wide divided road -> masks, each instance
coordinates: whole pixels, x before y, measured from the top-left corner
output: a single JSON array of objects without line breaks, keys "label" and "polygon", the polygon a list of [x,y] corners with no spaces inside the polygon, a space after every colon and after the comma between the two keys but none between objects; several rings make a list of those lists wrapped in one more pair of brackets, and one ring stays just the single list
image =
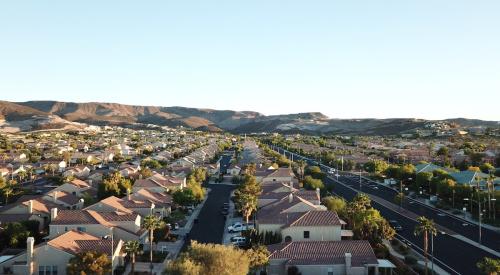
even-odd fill
[{"label": "wide divided road", "polygon": [[[498,258],[482,249],[449,235],[440,232],[434,239],[434,254],[436,261],[435,263],[443,269],[452,274],[479,274],[475,264],[484,257]],[[397,207],[387,207],[385,202],[383,205],[373,201],[372,204],[386,219],[398,221],[402,225],[403,230],[399,232],[398,238],[408,240],[415,249],[422,251],[423,243],[421,236],[415,236],[413,231],[417,223],[410,215],[398,211]],[[406,202],[404,206],[408,207],[410,211],[418,215],[423,215],[435,220],[436,223],[460,234],[459,232],[464,232],[464,234],[473,234],[469,228],[465,228],[458,220],[451,221],[452,217],[441,216],[439,211],[419,205],[414,205],[415,203]],[[329,177],[325,180],[325,184],[332,186],[335,193],[349,200],[353,198],[359,191],[359,177],[357,183],[354,177],[339,177],[339,183],[333,178]],[[391,190],[385,190],[380,187],[377,189],[373,186],[362,186],[362,191],[367,193],[375,195],[391,203],[394,198],[394,193],[390,193]],[[496,241],[495,232],[491,231],[486,240],[489,246],[493,245]],[[303,159],[313,165],[313,161],[307,159],[294,153],[294,159]],[[279,152],[283,153],[284,149],[278,148]],[[286,155],[290,157],[290,152],[285,151]]]}]

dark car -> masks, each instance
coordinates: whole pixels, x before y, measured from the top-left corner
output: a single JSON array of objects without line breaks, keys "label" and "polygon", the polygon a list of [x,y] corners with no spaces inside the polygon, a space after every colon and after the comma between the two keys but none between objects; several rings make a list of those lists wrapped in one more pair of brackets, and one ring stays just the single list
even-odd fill
[{"label": "dark car", "polygon": [[395,220],[390,220],[389,223],[391,226],[392,228],[393,226],[394,230],[398,232],[403,230],[403,227]]}]

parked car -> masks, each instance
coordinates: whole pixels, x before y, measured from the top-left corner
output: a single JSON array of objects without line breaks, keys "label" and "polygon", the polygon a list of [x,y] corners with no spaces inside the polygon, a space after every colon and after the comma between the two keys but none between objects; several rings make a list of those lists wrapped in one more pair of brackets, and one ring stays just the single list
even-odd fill
[{"label": "parked car", "polygon": [[389,224],[394,228],[394,230],[398,232],[403,230],[403,227],[395,220],[389,220]]},{"label": "parked car", "polygon": [[228,229],[229,233],[240,232],[246,230],[253,229],[254,227],[253,223],[249,223],[247,224],[245,223],[238,222],[228,227]]},{"label": "parked car", "polygon": [[234,246],[242,246],[246,245],[247,241],[245,237],[237,236],[233,237],[232,236],[230,240],[231,242]]}]

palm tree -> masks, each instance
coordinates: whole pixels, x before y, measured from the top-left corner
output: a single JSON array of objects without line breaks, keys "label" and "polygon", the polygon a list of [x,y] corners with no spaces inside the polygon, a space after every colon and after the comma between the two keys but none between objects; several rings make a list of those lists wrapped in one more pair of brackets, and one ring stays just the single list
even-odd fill
[{"label": "palm tree", "polygon": [[125,252],[130,255],[131,259],[131,274],[134,274],[135,266],[135,256],[140,250],[140,244],[138,241],[134,240],[130,240],[130,241],[125,242],[124,247]]},{"label": "palm tree", "polygon": [[422,216],[417,219],[417,220],[419,224],[415,227],[414,233],[415,235],[419,235],[423,234],[424,243],[424,247],[425,269],[425,274],[427,275],[428,269],[428,235],[431,234],[435,236],[437,234],[437,230],[434,224],[433,220],[430,220],[423,216]]},{"label": "palm tree", "polygon": [[5,204],[9,203],[8,202],[8,197],[12,195],[14,192],[13,188],[9,185],[7,186],[3,189],[3,191],[5,199]]},{"label": "palm tree", "polygon": [[297,166],[297,171],[300,177],[300,180],[303,180],[304,176],[305,169],[306,165],[306,162],[302,160],[298,160],[297,162],[298,168]]},{"label": "palm tree", "polygon": [[494,259],[486,257],[479,262],[477,264],[478,269],[484,274],[491,275],[496,275],[500,273],[500,260],[498,259]]},{"label": "palm tree", "polygon": [[154,230],[155,230],[161,227],[163,223],[159,217],[153,215],[149,215],[144,218],[143,227],[144,229],[149,230],[150,253],[150,263],[151,273],[152,275],[153,251],[153,236]]}]

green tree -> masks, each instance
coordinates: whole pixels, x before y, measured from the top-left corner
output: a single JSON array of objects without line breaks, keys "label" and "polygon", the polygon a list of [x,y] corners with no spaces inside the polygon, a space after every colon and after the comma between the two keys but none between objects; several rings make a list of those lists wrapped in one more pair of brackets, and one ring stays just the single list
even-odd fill
[{"label": "green tree", "polygon": [[347,203],[344,198],[335,196],[327,196],[329,197],[324,197],[322,200],[322,204],[330,211],[335,212],[341,217],[345,215],[346,207],[347,207]]},{"label": "green tree", "polygon": [[500,274],[500,259],[494,259],[487,257],[485,257],[479,262],[477,264],[478,269],[484,274],[491,275],[495,275]]},{"label": "green tree", "polygon": [[418,188],[424,186],[425,186],[428,188],[430,188],[430,184],[432,180],[433,176],[434,175],[430,172],[421,172],[416,175],[416,186],[415,190],[418,191]]},{"label": "green tree", "polygon": [[244,217],[246,222],[248,223],[250,217],[253,212],[257,210],[257,203],[258,197],[261,193],[262,189],[260,185],[253,176],[245,175],[243,183],[239,185],[235,193],[235,202],[237,209],[241,212]]},{"label": "green tree", "polygon": [[428,236],[429,234],[433,235],[437,235],[437,230],[432,220],[430,220],[423,216],[422,216],[417,219],[418,223],[418,224],[415,228],[414,233],[416,236],[419,235],[423,235],[424,249],[425,270],[425,274],[427,274],[428,270]]},{"label": "green tree", "polygon": [[269,256],[270,254],[266,246],[262,245],[258,245],[251,248],[246,251],[246,254],[248,258],[250,263],[249,264],[250,269],[256,271],[256,270],[265,266],[268,265],[269,261]]},{"label": "green tree", "polygon": [[111,273],[111,262],[106,254],[93,251],[88,251],[86,252],[79,253],[69,260],[67,268],[67,274],[70,275],[102,275]]},{"label": "green tree", "polygon": [[480,165],[480,170],[484,173],[490,173],[490,171],[494,171],[495,169],[495,167],[489,163],[484,163]]},{"label": "green tree", "polygon": [[321,170],[319,166],[308,166],[306,170],[306,174],[311,176],[312,177],[316,179],[324,179],[325,175]]},{"label": "green tree", "polygon": [[144,218],[144,219],[142,227],[147,230],[149,231],[150,254],[150,263],[152,267],[153,259],[153,241],[154,231],[162,227],[163,223],[161,219],[158,217],[153,215],[149,215]]},{"label": "green tree", "polygon": [[136,240],[131,240],[124,243],[124,251],[130,256],[131,262],[131,274],[134,274],[135,266],[135,257],[138,252],[140,252],[140,243]]},{"label": "green tree", "polygon": [[298,160],[297,163],[297,174],[299,175],[299,179],[301,180],[305,179],[304,178],[305,169],[307,165],[305,161],[303,160]]},{"label": "green tree", "polygon": [[308,189],[309,190],[316,190],[317,188],[322,189],[324,189],[324,185],[321,179],[316,179],[308,175],[304,179],[304,188]]},{"label": "green tree", "polygon": [[5,204],[8,204],[8,198],[12,195],[14,194],[14,190],[10,184],[7,184],[2,190],[2,192],[4,196],[5,200]]},{"label": "green tree", "polygon": [[197,201],[194,195],[192,190],[189,188],[183,188],[182,190],[178,190],[174,191],[172,195],[173,201],[177,204],[182,206],[186,206],[194,204]]},{"label": "green tree", "polygon": [[199,275],[203,274],[202,272],[203,268],[201,263],[198,263],[188,257],[183,256],[185,257],[180,257],[177,259],[169,263],[164,273],[166,275]]},{"label": "green tree", "polygon": [[21,223],[17,222],[13,222],[11,223],[7,223],[2,233],[2,238],[4,238],[5,243],[8,243],[10,247],[14,248],[25,247],[26,245],[26,241],[27,237],[32,236],[32,233]]},{"label": "green tree", "polygon": [[98,186],[98,195],[99,199],[103,199],[111,196],[115,196],[119,197],[123,195],[132,188],[132,184],[130,180],[122,176],[117,170],[116,172],[111,173],[104,178],[102,182]]},{"label": "green tree", "polygon": [[364,168],[367,172],[374,173],[381,173],[386,170],[389,166],[386,161],[380,160],[372,160],[364,164]]},{"label": "green tree", "polygon": [[438,157],[439,156],[441,156],[445,157],[449,155],[449,149],[447,147],[443,146],[439,148],[437,152]]},{"label": "green tree", "polygon": [[226,246],[218,244],[201,244],[193,240],[187,251],[178,258],[170,263],[167,267],[165,273],[178,275],[207,274],[230,275],[244,275],[248,274],[250,267],[250,260],[247,252],[230,246]]}]

